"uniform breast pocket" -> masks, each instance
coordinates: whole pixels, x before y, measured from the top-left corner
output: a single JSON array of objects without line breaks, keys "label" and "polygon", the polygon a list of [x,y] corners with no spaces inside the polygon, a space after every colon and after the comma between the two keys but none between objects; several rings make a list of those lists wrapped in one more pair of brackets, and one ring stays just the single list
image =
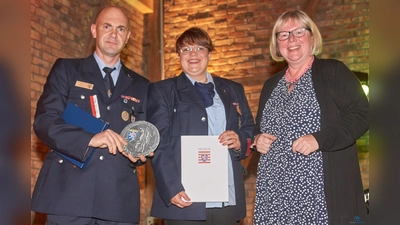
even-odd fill
[{"label": "uniform breast pocket", "polygon": [[[126,112],[129,116],[129,122],[133,122],[141,120],[144,120],[145,112],[144,114],[143,108],[141,103],[137,103],[132,101],[129,101],[125,99],[122,99],[122,109],[124,114]],[[124,120],[126,121],[125,118]]]},{"label": "uniform breast pocket", "polygon": [[68,101],[72,102],[73,103],[79,107],[89,112],[91,111],[90,96],[94,94],[91,90],[87,90],[82,88],[74,87],[72,87],[70,92],[69,95]]},{"label": "uniform breast pocket", "polygon": [[182,135],[187,134],[189,125],[188,121],[190,120],[190,113],[189,104],[180,104],[174,106],[173,111],[172,123],[171,134],[173,136],[178,136]]}]

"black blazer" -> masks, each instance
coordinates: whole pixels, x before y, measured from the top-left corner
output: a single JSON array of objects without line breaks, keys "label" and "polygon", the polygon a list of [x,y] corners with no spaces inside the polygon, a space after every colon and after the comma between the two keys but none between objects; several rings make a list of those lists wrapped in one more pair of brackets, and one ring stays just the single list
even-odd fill
[{"label": "black blazer", "polygon": [[[143,112],[137,116],[137,120],[144,120],[146,116],[144,112],[147,101],[146,96],[149,81],[122,65],[118,80],[112,97],[108,98],[102,74],[93,55],[82,59],[58,59],[53,66],[47,79],[43,93],[38,102],[34,122],[34,130],[38,138],[50,148],[79,160],[84,160],[87,156],[87,146],[93,135],[79,128],[65,123],[61,116],[66,106],[67,102],[71,102],[91,113],[91,109],[89,97],[93,95],[97,95],[101,118],[110,124],[109,129],[119,133],[130,121],[123,116],[131,112],[132,107],[138,112]],[[52,151],[49,152],[45,159],[35,186],[32,198],[32,210],[49,214],[72,216],[93,217],[106,220],[130,223],[138,223],[140,216],[139,186],[136,170],[131,162],[119,152],[115,156],[108,153],[108,149],[97,149],[85,169],[78,169]],[[124,101],[121,95],[135,97],[138,101]],[[86,85],[77,85],[77,81],[84,82]]]},{"label": "black blazer", "polygon": [[[356,147],[356,140],[362,136],[369,128],[368,116],[369,106],[368,100],[364,93],[360,83],[356,76],[340,61],[332,59],[321,59],[315,58],[312,67],[312,79],[316,94],[316,97],[321,109],[321,130],[312,134],[316,139],[323,157],[324,183],[325,193],[327,205],[329,224],[346,224],[350,222],[354,222],[354,217],[359,216],[362,222],[368,223],[368,219],[364,199],[362,183]],[[285,74],[286,68],[265,82],[261,93],[256,120],[255,136],[260,133],[260,123],[265,104],[279,81]]]},{"label": "black blazer", "polygon": [[[181,209],[170,203],[171,198],[180,192],[184,190],[181,181],[181,135],[208,135],[208,129],[207,114],[201,98],[190,81],[183,72],[177,77],[151,84],[149,87],[148,100],[148,121],[154,124],[160,130],[160,143],[151,162],[154,171],[155,183],[155,189],[151,213],[152,216],[160,218],[176,220],[206,220],[206,212],[205,203],[193,203],[191,206]],[[238,155],[234,151],[228,150],[232,159],[236,196],[237,214],[237,220],[243,219],[246,215],[246,207],[244,185],[244,176],[241,164],[241,160],[247,158],[246,150],[254,128],[254,120],[247,102],[242,84],[237,83],[223,78],[213,77],[216,89],[224,104],[227,123],[226,130],[234,130],[239,136],[241,143],[241,151]],[[233,103],[239,103],[242,113],[242,125],[239,130],[237,111]]]}]

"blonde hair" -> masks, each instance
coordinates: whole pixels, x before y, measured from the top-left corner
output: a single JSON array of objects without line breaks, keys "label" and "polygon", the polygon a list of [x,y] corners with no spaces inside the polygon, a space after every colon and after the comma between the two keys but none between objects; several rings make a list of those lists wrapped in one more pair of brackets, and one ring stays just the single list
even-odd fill
[{"label": "blonde hair", "polygon": [[275,61],[283,61],[285,60],[279,52],[277,36],[276,34],[281,26],[291,20],[299,22],[306,28],[310,29],[310,32],[314,40],[311,49],[311,55],[318,55],[322,50],[322,38],[320,33],[316,25],[308,15],[304,12],[300,10],[294,10],[292,11],[288,11],[282,14],[277,20],[273,28],[269,47],[271,56]]}]

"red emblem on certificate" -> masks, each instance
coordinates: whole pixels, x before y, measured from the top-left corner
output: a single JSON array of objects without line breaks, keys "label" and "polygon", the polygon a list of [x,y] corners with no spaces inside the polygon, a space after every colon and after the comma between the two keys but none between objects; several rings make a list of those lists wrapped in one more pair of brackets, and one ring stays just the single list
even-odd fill
[{"label": "red emblem on certificate", "polygon": [[200,164],[202,164],[207,163],[205,164],[211,163],[211,154],[210,150],[203,150],[203,149],[198,151],[198,163]]}]

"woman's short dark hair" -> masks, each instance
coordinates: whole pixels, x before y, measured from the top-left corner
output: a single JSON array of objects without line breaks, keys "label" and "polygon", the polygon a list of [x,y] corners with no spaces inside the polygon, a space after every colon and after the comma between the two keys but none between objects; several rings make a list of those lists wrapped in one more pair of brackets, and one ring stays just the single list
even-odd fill
[{"label": "woman's short dark hair", "polygon": [[179,55],[179,51],[183,46],[188,45],[197,45],[202,46],[208,49],[209,51],[210,52],[214,50],[214,45],[213,47],[212,41],[207,32],[200,28],[196,27],[192,27],[183,32],[178,38],[175,45],[176,51]]}]

